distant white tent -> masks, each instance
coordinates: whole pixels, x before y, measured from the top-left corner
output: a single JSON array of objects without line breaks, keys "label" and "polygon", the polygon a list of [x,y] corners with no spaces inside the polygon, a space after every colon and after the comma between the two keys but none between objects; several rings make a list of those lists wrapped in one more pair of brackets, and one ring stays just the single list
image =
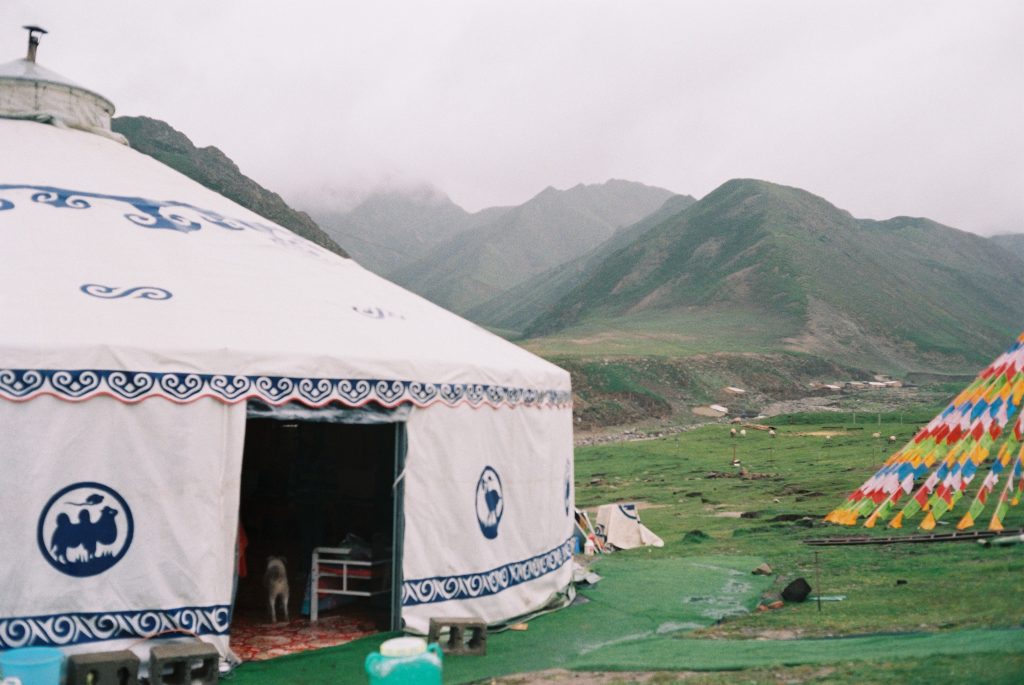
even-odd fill
[{"label": "distant white tent", "polygon": [[[0,68],[0,355],[0,544],[0,650],[30,645],[58,646],[69,652],[139,647],[141,638],[187,631],[228,650],[243,456],[247,440],[247,403],[300,422],[319,412],[375,408],[379,420],[395,427],[394,454],[363,454],[363,461],[396,464],[383,489],[394,496],[393,624],[425,633],[429,617],[474,616],[493,624],[532,612],[562,599],[570,586],[573,521],[571,393],[567,372],[227,200],[145,155],[90,130],[109,125],[108,101],[20,60]],[[66,100],[58,112],[39,109],[54,99],[25,100],[27,81]]]},{"label": "distant white tent", "polygon": [[611,545],[618,549],[629,549],[645,546],[663,547],[664,543],[662,539],[641,523],[636,504],[627,503],[601,505],[598,509],[596,528],[598,534],[606,545]]}]

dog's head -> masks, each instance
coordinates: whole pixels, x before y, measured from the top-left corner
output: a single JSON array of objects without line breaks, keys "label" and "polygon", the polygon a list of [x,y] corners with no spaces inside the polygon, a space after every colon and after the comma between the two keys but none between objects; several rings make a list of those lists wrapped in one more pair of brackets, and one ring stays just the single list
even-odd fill
[{"label": "dog's head", "polygon": [[286,557],[280,556],[268,556],[266,559],[266,563],[267,569],[278,567],[284,569],[286,565],[287,561]]}]

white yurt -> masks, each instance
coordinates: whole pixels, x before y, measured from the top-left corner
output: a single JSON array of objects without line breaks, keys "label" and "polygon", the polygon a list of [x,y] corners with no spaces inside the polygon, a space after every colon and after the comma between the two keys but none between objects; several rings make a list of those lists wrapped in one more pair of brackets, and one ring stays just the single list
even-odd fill
[{"label": "white yurt", "polygon": [[51,645],[70,653],[131,648],[143,652],[158,640],[197,635],[226,655],[246,576],[260,576],[267,556],[286,556],[292,593],[317,608],[321,600],[314,559],[360,559],[363,565],[331,567],[349,595],[376,597],[387,616],[385,627],[426,633],[430,618],[471,617],[494,625],[564,602],[571,584],[573,468],[569,373],[224,198],[127,145],[109,130],[113,104],[35,63],[35,39],[26,58],[0,66],[0,550],[0,650]]}]

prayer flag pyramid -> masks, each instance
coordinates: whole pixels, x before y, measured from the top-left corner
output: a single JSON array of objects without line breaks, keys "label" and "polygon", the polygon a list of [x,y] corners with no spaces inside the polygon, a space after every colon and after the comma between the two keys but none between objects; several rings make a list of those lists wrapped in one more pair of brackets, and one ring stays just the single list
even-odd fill
[{"label": "prayer flag pyramid", "polygon": [[847,498],[845,502],[826,516],[824,520],[843,525],[854,525],[863,516],[865,527],[874,527],[877,523],[887,521],[890,528],[901,528],[905,520],[923,512],[920,529],[930,530],[964,498],[976,476],[988,469],[956,527],[961,530],[973,526],[981,517],[994,492],[999,489],[997,502],[988,523],[989,530],[1003,530],[1002,521],[1009,507],[1018,504],[1024,491],[1022,472],[1024,426],[1021,405],[1024,398],[1024,336],[1023,332],[1010,348],[993,362],[938,415],[923,428],[905,445],[891,455],[877,472]]}]

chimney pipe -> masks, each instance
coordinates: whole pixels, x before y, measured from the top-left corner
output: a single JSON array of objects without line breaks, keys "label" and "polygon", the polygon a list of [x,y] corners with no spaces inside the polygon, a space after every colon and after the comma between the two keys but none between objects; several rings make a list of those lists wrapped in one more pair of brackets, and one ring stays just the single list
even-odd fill
[{"label": "chimney pipe", "polygon": [[26,58],[27,61],[34,63],[36,62],[36,54],[39,43],[39,36],[48,33],[44,28],[28,25],[22,27],[29,32],[29,39],[28,50]]}]

